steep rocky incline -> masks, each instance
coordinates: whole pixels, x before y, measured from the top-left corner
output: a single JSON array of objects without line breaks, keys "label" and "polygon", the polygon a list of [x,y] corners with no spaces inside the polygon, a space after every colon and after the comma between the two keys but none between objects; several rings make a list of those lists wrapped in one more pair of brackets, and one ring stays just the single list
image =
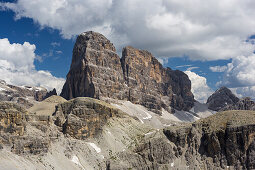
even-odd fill
[{"label": "steep rocky incline", "polygon": [[207,100],[208,108],[215,111],[219,111],[228,105],[235,105],[239,100],[239,98],[234,95],[231,91],[231,90],[226,87],[221,87],[221,88],[215,91]]},{"label": "steep rocky incline", "polygon": [[62,91],[61,96],[67,99],[71,99],[77,97],[91,97],[99,99],[110,98],[122,100],[128,100],[134,103],[143,105],[151,110],[160,114],[161,107],[171,112],[171,108],[179,110],[188,110],[194,106],[194,98],[191,92],[191,83],[187,75],[180,71],[174,71],[169,68],[164,68],[152,54],[147,51],[137,49],[130,47],[125,47],[123,50],[122,58],[120,59],[116,52],[115,48],[112,43],[101,34],[89,31],[79,35],[74,46],[72,61],[69,73],[67,75],[66,82]]},{"label": "steep rocky incline", "polygon": [[174,71],[169,68],[163,68],[162,64],[149,52],[148,51],[136,49],[132,47],[124,47],[122,54],[121,63],[123,68],[124,78],[129,90],[128,94],[128,98],[131,102],[141,104],[150,109],[154,111],[160,110],[162,107],[169,111],[170,111],[169,105],[170,106],[178,110],[189,110],[194,104],[194,100],[193,95],[190,90],[191,88],[191,82],[186,74],[178,70]]}]

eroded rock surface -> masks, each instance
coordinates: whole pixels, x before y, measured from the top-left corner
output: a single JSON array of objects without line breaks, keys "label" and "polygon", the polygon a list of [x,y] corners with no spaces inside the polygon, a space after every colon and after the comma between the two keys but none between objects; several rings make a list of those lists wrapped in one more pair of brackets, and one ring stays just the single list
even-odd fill
[{"label": "eroded rock surface", "polygon": [[144,50],[140,50],[130,47],[125,47],[123,50],[122,58],[120,59],[116,52],[115,48],[112,43],[101,34],[89,31],[78,36],[73,51],[73,55],[70,70],[67,76],[66,82],[60,95],[68,100],[77,97],[91,97],[99,99],[110,98],[124,100],[130,100],[131,102],[143,105],[153,111],[160,113],[161,108],[164,108],[169,111],[173,108],[179,110],[189,110],[194,104],[194,98],[191,92],[191,83],[187,75],[180,71],[174,71],[169,68],[164,68],[152,54]]},{"label": "eroded rock surface", "polygon": [[60,104],[56,107],[56,111],[54,115],[56,119],[54,123],[62,128],[64,134],[68,134],[73,137],[79,139],[83,139],[95,137],[101,132],[102,128],[106,123],[109,118],[116,116],[120,116],[121,111],[102,101],[91,98],[76,98],[74,99]]},{"label": "eroded rock surface", "polygon": [[[51,120],[49,116],[42,116],[30,114],[22,107],[14,103],[6,102],[0,102],[0,144],[7,146],[11,146],[11,151],[17,154],[25,154],[29,153],[32,154],[40,154],[47,153],[50,144],[50,140],[48,135],[46,132]],[[29,132],[29,126],[33,126],[37,129],[41,129],[45,135],[34,135],[33,132]]]}]

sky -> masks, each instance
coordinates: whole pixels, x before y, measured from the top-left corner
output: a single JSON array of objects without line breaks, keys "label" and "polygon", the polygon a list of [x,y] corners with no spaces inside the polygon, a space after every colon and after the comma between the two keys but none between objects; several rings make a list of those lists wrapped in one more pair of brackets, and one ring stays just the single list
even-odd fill
[{"label": "sky", "polygon": [[255,43],[255,0],[249,0],[134,0],[35,0],[0,0],[0,78],[11,84],[20,85],[43,86],[49,90],[56,88],[60,92],[71,64],[72,50],[76,38],[80,33],[91,30],[102,33],[115,45],[120,56],[123,47],[128,45],[150,51],[164,66],[183,71],[188,75],[192,83],[192,91],[197,101],[204,102],[218,88],[222,86],[228,87],[240,97],[249,96],[255,99]]}]

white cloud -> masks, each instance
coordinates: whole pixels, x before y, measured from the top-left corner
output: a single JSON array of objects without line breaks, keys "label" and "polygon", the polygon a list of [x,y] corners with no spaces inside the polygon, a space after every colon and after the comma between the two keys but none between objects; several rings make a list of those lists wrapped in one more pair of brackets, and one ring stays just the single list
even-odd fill
[{"label": "white cloud", "polygon": [[223,72],[227,70],[227,66],[213,66],[209,68],[212,72]]},{"label": "white cloud", "polygon": [[168,62],[168,58],[160,57],[157,58],[159,62],[163,65],[166,65]]},{"label": "white cloud", "polygon": [[207,99],[213,92],[207,84],[207,81],[205,77],[200,76],[197,74],[193,72],[189,71],[185,71],[185,72],[188,76],[191,81],[191,90],[194,95],[194,98],[198,101],[204,103],[208,100]]},{"label": "white cloud", "polygon": [[255,97],[255,66],[255,54],[253,54],[249,56],[240,56],[232,59],[232,62],[227,64],[226,66],[221,66],[224,67],[223,77],[221,81],[217,82],[216,86],[225,86],[230,87],[233,92],[235,92],[236,95],[240,97],[250,97],[254,99]]},{"label": "white cloud", "polygon": [[46,88],[49,90],[56,88],[60,92],[64,83],[64,79],[54,77],[50,72],[41,70],[37,71],[34,65],[34,61],[37,57],[35,53],[36,46],[24,41],[24,44],[19,44],[15,43],[11,44],[8,39],[0,39],[0,79],[4,80],[8,83],[16,85],[22,85],[41,86]]},{"label": "white cloud", "polygon": [[51,44],[53,47],[57,47],[60,46],[60,43],[56,42],[52,42]]},{"label": "white cloud", "polygon": [[190,67],[186,69],[188,70],[186,71],[191,71],[195,69],[198,69],[200,67]]},{"label": "white cloud", "polygon": [[178,65],[180,66],[176,66],[176,68],[191,67],[193,65]]},{"label": "white cloud", "polygon": [[242,87],[230,88],[230,89],[236,96],[240,98],[245,97],[252,97],[250,98],[255,99],[255,86],[249,86],[247,87]]},{"label": "white cloud", "polygon": [[255,86],[255,62],[255,54],[252,54],[252,55],[245,57],[247,56],[240,56],[232,59],[232,62],[227,64],[227,68],[224,74],[222,81],[218,82],[217,85],[224,85],[226,86],[235,88],[236,87],[242,87]]},{"label": "white cloud", "polygon": [[131,45],[143,49],[147,49],[159,57],[190,56],[191,59],[208,60],[228,59],[243,55],[250,55],[255,49],[254,44],[246,40],[249,36],[254,34],[255,22],[255,1],[247,0],[193,0],[195,1],[185,0],[180,1],[174,0],[96,0],[37,0],[36,2],[29,0],[19,0],[15,3],[0,3],[1,9],[12,9],[16,14],[16,18],[26,17],[31,18],[43,27],[47,26],[60,30],[63,37],[69,38],[84,31],[92,30],[101,32],[111,39],[119,48],[125,45]]}]

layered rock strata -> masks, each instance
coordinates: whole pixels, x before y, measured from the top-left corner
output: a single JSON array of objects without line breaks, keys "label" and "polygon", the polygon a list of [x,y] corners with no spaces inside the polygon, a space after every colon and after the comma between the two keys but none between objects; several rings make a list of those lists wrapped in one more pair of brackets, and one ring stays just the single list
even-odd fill
[{"label": "layered rock strata", "polygon": [[102,101],[91,98],[75,98],[75,99],[65,102],[56,106],[56,111],[54,114],[55,120],[55,124],[61,127],[64,134],[68,134],[73,137],[77,139],[83,139],[96,137],[101,132],[102,128],[106,123],[109,118],[116,116],[120,116],[122,112],[121,111]]},{"label": "layered rock strata", "polygon": [[[16,104],[7,102],[0,102],[0,145],[5,146],[10,146],[13,153],[20,154],[34,154],[34,155],[47,153],[50,145],[50,139],[47,133],[48,127],[52,119],[48,116],[42,116],[38,115],[30,114],[22,107]],[[36,129],[40,129],[42,132],[36,135],[31,131],[28,131],[31,129],[30,126],[34,126]],[[39,132],[34,132],[37,133]]]},{"label": "layered rock strata", "polygon": [[180,71],[174,71],[169,68],[164,68],[152,54],[147,51],[137,49],[130,47],[124,47],[122,54],[122,58],[120,59],[113,44],[101,34],[89,31],[79,35],[74,46],[71,66],[62,91],[61,96],[67,99],[71,99],[77,97],[90,97],[99,99],[110,98],[124,100],[128,100],[134,103],[141,104],[153,111],[159,113],[162,108],[171,111],[171,107],[178,110],[189,110],[194,104],[194,98],[191,92],[191,83],[187,75]]},{"label": "layered rock strata", "polygon": [[138,169],[220,169],[255,169],[255,163],[254,159],[255,155],[255,140],[254,136],[255,132],[255,127],[254,123],[255,119],[255,111],[227,111],[225,112],[217,113],[214,115],[193,123],[184,124],[180,126],[171,126],[163,129],[163,133],[160,131],[150,132],[141,137],[133,152],[124,152],[120,153],[116,156],[118,161],[110,160],[106,163],[109,170],[110,169],[127,169],[131,168]]}]

